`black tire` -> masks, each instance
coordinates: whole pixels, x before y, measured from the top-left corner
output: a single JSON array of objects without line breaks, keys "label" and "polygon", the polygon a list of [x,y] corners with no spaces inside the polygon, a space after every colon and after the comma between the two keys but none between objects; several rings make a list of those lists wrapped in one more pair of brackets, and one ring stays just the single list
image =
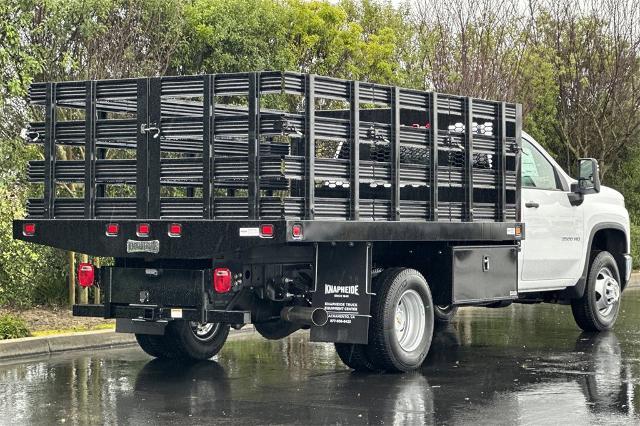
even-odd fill
[{"label": "black tire", "polygon": [[135,336],[138,343],[142,350],[152,357],[166,359],[175,357],[173,351],[172,342],[168,339],[166,335],[158,335],[136,334]]},{"label": "black tire", "polygon": [[[375,295],[372,297],[369,333],[369,343],[366,351],[368,358],[373,364],[376,369],[391,372],[406,372],[419,368],[425,359],[429,350],[432,338],[434,324],[432,296],[427,283],[423,276],[416,270],[404,268],[391,268],[382,272],[375,281],[374,286]],[[406,350],[401,346],[400,337],[396,328],[396,311],[400,301],[406,294],[410,295],[416,307],[422,305],[424,316],[424,328],[415,333],[416,343]],[[420,324],[414,315],[413,324]],[[408,313],[405,318],[409,318]]]},{"label": "black tire", "polygon": [[206,360],[216,355],[222,348],[227,339],[230,328],[228,324],[215,324],[216,329],[209,334],[201,337],[197,336],[190,321],[178,320],[173,320],[167,327],[167,332],[175,344],[174,349],[176,358],[187,360]]},{"label": "black tire", "polygon": [[449,305],[434,305],[434,317],[435,325],[441,326],[450,323],[456,315],[458,308],[457,306]]},{"label": "black tire", "polygon": [[[618,316],[622,293],[620,285],[620,274],[614,258],[609,252],[603,251],[597,254],[591,262],[584,293],[581,298],[575,299],[571,302],[573,316],[578,326],[585,331],[604,331],[612,328]],[[602,282],[607,282],[604,286],[605,294],[602,294]]]},{"label": "black tire", "polygon": [[199,336],[195,330],[195,326],[188,321],[180,320],[173,320],[167,325],[164,336],[146,335],[137,334],[136,338],[141,348],[148,354],[156,358],[175,359],[179,359],[187,361],[196,361],[209,359],[215,355],[220,351],[227,339],[230,328],[228,324],[214,324],[209,332]]},{"label": "black tire", "polygon": [[366,352],[367,348],[367,345],[340,343],[335,343],[336,352],[343,363],[352,369],[359,372],[367,372],[376,371],[376,366],[370,361]]}]

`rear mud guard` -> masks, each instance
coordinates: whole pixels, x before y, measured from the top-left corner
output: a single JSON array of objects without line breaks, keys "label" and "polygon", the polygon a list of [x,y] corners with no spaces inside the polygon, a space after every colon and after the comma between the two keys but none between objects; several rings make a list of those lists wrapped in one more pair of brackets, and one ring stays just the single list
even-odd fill
[{"label": "rear mud guard", "polygon": [[315,275],[315,290],[313,294],[313,307],[326,309],[328,316],[328,321],[324,326],[311,328],[311,341],[322,342],[338,342],[343,343],[366,344],[368,340],[368,329],[370,314],[371,288],[371,244],[363,242],[358,243],[326,243],[318,244],[316,250]]}]

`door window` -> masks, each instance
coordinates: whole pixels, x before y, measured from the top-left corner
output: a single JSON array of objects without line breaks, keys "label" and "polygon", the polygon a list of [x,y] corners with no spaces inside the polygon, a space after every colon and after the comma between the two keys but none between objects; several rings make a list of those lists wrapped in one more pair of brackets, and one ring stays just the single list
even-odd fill
[{"label": "door window", "polygon": [[558,183],[553,165],[529,142],[523,139],[522,144],[521,166],[522,186],[527,188],[531,188],[552,190],[559,189]]}]

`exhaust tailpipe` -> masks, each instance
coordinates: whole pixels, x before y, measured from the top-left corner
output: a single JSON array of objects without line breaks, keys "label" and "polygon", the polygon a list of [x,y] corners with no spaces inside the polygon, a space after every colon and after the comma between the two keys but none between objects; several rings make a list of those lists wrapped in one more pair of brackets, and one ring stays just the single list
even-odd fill
[{"label": "exhaust tailpipe", "polygon": [[324,326],[328,320],[328,315],[325,309],[320,308],[297,306],[290,306],[282,309],[280,315],[283,320],[297,324],[313,326]]}]

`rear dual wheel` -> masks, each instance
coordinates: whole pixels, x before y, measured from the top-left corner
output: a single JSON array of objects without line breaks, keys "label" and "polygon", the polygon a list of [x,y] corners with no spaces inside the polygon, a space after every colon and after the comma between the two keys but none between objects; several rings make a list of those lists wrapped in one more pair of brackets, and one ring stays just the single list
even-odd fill
[{"label": "rear dual wheel", "polygon": [[434,318],[436,326],[443,326],[449,324],[453,319],[457,313],[458,307],[453,305],[434,305]]},{"label": "rear dual wheel", "polygon": [[377,371],[404,372],[418,369],[426,357],[431,343],[434,324],[433,302],[429,288],[425,279],[418,271],[406,268],[391,268],[382,272],[374,281],[375,294],[372,298],[369,328],[369,340],[367,345],[360,345],[336,343],[336,349],[339,356],[346,365],[358,371]]},{"label": "rear dual wheel", "polygon": [[136,338],[141,348],[148,354],[154,357],[159,358],[190,360],[206,360],[216,355],[221,349],[226,341],[229,331],[229,324],[209,323],[203,324],[180,320],[173,320],[167,325],[164,335],[154,335],[136,334]]}]

